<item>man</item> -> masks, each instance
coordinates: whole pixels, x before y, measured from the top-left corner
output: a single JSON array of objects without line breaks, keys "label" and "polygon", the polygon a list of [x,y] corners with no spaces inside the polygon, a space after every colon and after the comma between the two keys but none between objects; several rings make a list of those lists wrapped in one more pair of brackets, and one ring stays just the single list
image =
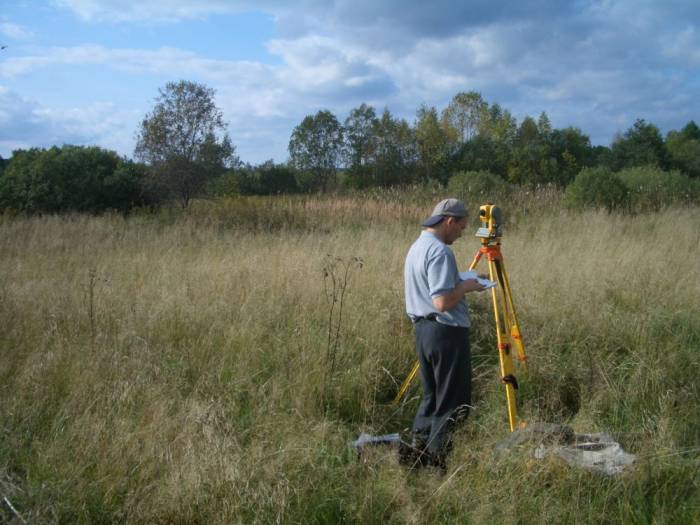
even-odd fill
[{"label": "man", "polygon": [[432,464],[445,470],[445,458],[450,449],[449,434],[457,421],[466,417],[471,401],[471,365],[469,341],[470,323],[465,293],[485,290],[475,279],[461,280],[454,255],[449,246],[460,237],[467,224],[467,208],[461,201],[451,198],[442,201],[435,206],[431,216],[422,223],[424,230],[408,251],[404,267],[406,310],[414,325],[423,396],[413,424],[413,454],[403,454],[401,459],[415,466]]}]

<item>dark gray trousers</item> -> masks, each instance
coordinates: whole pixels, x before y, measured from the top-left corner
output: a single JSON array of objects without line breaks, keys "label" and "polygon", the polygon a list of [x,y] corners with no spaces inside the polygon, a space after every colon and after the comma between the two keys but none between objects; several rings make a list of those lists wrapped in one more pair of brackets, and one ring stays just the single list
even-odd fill
[{"label": "dark gray trousers", "polygon": [[469,329],[444,325],[433,320],[423,319],[415,324],[416,350],[420,368],[420,379],[423,390],[423,397],[414,420],[413,431],[415,444],[421,446],[427,445],[427,450],[436,455],[449,453],[449,434],[456,423],[467,417],[471,398],[471,361],[469,341]]}]

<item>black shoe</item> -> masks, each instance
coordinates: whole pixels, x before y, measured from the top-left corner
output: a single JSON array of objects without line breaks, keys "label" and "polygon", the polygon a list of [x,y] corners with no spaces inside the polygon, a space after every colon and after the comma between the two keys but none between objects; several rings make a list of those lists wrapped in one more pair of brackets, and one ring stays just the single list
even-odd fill
[{"label": "black shoe", "polygon": [[399,445],[399,464],[406,466],[409,470],[413,471],[432,465],[432,458],[429,452],[423,448],[418,448],[412,445],[410,445],[402,441]]},{"label": "black shoe", "polygon": [[430,454],[430,466],[436,469],[440,475],[444,476],[447,472],[446,454],[440,453],[436,454]]},{"label": "black shoe", "polygon": [[411,468],[416,460],[417,456],[415,449],[410,445],[404,442],[405,441],[400,441],[398,450],[399,460],[399,464]]}]

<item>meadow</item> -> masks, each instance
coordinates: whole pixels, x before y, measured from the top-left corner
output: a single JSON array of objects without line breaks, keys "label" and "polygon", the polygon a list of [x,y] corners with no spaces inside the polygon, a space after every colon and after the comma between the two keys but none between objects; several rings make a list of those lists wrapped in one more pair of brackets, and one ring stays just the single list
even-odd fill
[{"label": "meadow", "polygon": [[[556,190],[515,194],[499,202],[506,216],[503,248],[531,369],[520,378],[519,411],[524,420],[567,424],[581,432],[607,431],[639,459],[631,469],[612,477],[570,467],[555,459],[537,461],[526,454],[494,455],[494,447],[509,434],[488,294],[471,294],[474,410],[458,432],[446,476],[428,470],[413,474],[398,464],[395,450],[380,447],[360,457],[347,445],[362,430],[376,435],[409,428],[421,389],[415,384],[402,406],[391,404],[397,388],[414,361],[412,328],[404,314],[402,268],[407,248],[420,231],[418,225],[442,194],[382,192],[343,196],[250,197],[195,202],[189,210],[169,209],[132,215],[13,217],[0,218],[0,522],[40,523],[700,523],[700,209],[674,206],[655,213],[629,214],[567,210]],[[475,218],[453,249],[465,269],[478,246]]]}]

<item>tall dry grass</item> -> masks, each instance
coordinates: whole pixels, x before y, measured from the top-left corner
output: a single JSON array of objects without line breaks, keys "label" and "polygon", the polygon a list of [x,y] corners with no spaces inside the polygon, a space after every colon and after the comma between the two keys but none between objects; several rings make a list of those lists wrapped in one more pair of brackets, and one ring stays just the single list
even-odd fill
[{"label": "tall dry grass", "polygon": [[[627,216],[559,211],[557,194],[518,196],[503,204],[508,221],[503,247],[531,365],[530,376],[522,379],[520,414],[530,421],[565,422],[582,431],[607,430],[640,459],[635,469],[613,479],[522,456],[493,457],[493,446],[507,434],[504,397],[498,380],[488,296],[472,296],[475,409],[458,436],[448,475],[411,475],[398,466],[393,452],[379,449],[359,460],[346,444],[361,430],[377,433],[397,431],[410,425],[419,389],[398,409],[390,401],[413,359],[413,333],[403,314],[402,260],[433,198],[382,194],[366,197],[243,199],[198,204],[187,213],[173,210],[127,218],[71,216],[5,220],[0,227],[0,491],[28,522],[224,523],[449,522],[692,522],[700,514],[698,482],[700,327],[699,209],[673,209],[663,214]],[[329,317],[328,256],[346,261],[360,256],[364,264],[349,271],[341,318]],[[469,234],[453,248],[466,267],[479,243]],[[340,323],[333,373],[329,372],[329,320]],[[6,505],[0,504],[2,520],[19,520]]]}]

